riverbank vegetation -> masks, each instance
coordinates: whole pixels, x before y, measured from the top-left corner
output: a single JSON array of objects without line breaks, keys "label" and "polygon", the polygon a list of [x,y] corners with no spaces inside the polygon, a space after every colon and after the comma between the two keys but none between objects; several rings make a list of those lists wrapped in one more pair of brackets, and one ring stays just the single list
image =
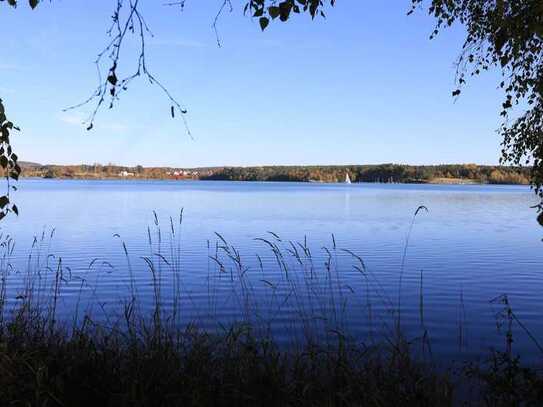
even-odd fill
[{"label": "riverbank vegetation", "polygon": [[0,324],[0,404],[7,406],[316,406],[539,406],[543,401],[543,377],[534,369],[522,367],[519,360],[506,353],[491,353],[486,363],[466,365],[461,369],[442,370],[414,358],[409,343],[404,340],[369,346],[338,335],[336,339],[327,343],[306,343],[289,350],[282,349],[272,338],[257,335],[247,325],[233,325],[216,335],[191,326],[180,329],[155,319],[149,325],[132,314],[131,307],[126,306],[126,325],[111,327],[94,323],[89,317],[80,328],[71,329],[30,309],[22,307],[13,313],[13,318]]},{"label": "riverbank vegetation", "polygon": [[[424,291],[420,281],[420,334],[413,338],[403,332],[401,318],[401,287],[396,299],[356,253],[339,248],[333,235],[330,246],[322,249],[325,261],[304,242],[290,242],[273,233],[258,240],[270,251],[270,257],[258,257],[258,268],[250,268],[238,250],[218,234],[216,244],[209,244],[209,270],[204,279],[207,295],[201,305],[185,286],[181,258],[181,213],[178,223],[171,218],[164,228],[155,215],[155,227],[148,228],[149,255],[141,257],[148,274],[136,273],[128,245],[119,239],[127,264],[119,269],[98,258],[76,272],[48,251],[54,231],[35,240],[24,271],[19,272],[11,264],[15,244],[9,236],[2,236],[0,263],[0,405],[21,406],[356,406],[436,406],[468,405],[505,406],[540,405],[543,401],[543,377],[537,369],[523,366],[513,351],[513,327],[520,324],[505,295],[499,298],[504,350],[491,350],[476,363],[435,363],[431,353],[430,336],[424,322]],[[115,299],[99,300],[98,280],[112,275],[125,281],[125,292]],[[352,335],[345,318],[355,316],[361,324],[371,324],[372,318],[380,321],[367,339]],[[360,286],[342,281],[342,258],[352,260],[351,266],[360,276]],[[367,306],[352,316],[350,300],[359,300]],[[236,319],[225,320],[223,307],[235,306]],[[218,302],[219,296],[230,298],[232,303]],[[383,308],[386,319],[379,319],[378,308]],[[290,323],[281,319],[288,308]],[[209,325],[195,315],[204,315]],[[192,315],[190,305],[199,309]]]},{"label": "riverbank vegetation", "polygon": [[281,166],[235,167],[174,168],[170,167],[130,167],[111,165],[44,165],[29,163],[22,163],[23,172],[22,176],[29,177],[79,179],[184,179],[248,181],[339,182],[344,182],[347,173],[353,182],[408,183],[451,183],[455,184],[470,183],[495,184],[529,184],[531,169],[527,167],[483,166],[472,164],[417,166],[394,164],[334,166]]},{"label": "riverbank vegetation", "polygon": [[410,358],[408,352],[379,351],[342,342],[333,347],[310,343],[298,350],[285,352],[269,339],[254,336],[249,327],[235,326],[220,335],[212,335],[192,327],[182,330],[168,330],[165,326],[137,324],[141,329],[125,335],[99,327],[92,329],[88,327],[68,332],[56,326],[50,327],[50,322],[23,314],[3,326],[0,335],[1,348],[0,403],[7,406],[342,406],[379,406],[384,405],[451,406],[452,390],[446,375],[433,372]]}]

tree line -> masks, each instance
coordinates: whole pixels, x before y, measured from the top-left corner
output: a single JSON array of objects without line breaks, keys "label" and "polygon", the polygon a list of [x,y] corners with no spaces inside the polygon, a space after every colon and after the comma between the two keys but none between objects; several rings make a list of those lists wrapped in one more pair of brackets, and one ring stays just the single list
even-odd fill
[{"label": "tree line", "polygon": [[417,166],[397,164],[381,164],[379,165],[321,166],[275,166],[253,167],[228,167],[216,169],[211,173],[200,177],[201,179],[243,181],[287,181],[310,182],[345,182],[347,173],[352,182],[410,183],[464,183],[517,184],[530,184],[530,168],[498,166],[483,166],[474,164]]},{"label": "tree line", "polygon": [[130,166],[106,165],[43,165],[28,163],[22,163],[22,177],[91,179],[125,178],[144,179],[188,179],[211,180],[244,181],[317,182],[344,182],[347,174],[353,182],[410,183],[477,183],[500,184],[529,184],[531,175],[531,167],[489,166],[471,164],[415,165],[394,164],[331,166],[327,165],[301,166],[218,167],[187,168]]}]

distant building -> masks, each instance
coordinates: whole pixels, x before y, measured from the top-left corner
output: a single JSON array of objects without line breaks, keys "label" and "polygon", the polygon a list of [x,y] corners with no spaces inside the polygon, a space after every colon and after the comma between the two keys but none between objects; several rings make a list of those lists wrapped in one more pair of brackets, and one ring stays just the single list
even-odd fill
[{"label": "distant building", "polygon": [[123,177],[127,177],[134,176],[134,173],[129,172],[122,170],[119,174],[119,176]]},{"label": "distant building", "polygon": [[199,174],[198,171],[189,170],[183,169],[179,169],[171,171],[170,171],[166,173],[166,175],[172,178],[178,179],[182,179],[193,178]]}]

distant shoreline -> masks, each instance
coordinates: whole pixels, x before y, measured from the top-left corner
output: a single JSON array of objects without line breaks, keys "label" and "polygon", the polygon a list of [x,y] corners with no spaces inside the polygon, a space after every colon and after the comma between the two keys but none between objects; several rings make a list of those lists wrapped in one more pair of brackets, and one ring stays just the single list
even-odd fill
[{"label": "distant shoreline", "polygon": [[[62,180],[95,181],[160,181],[192,182],[194,181],[217,182],[233,182],[266,183],[296,183],[319,184],[346,184],[340,181],[334,182],[321,181],[277,180],[226,180],[204,179],[183,178],[175,179],[169,178],[121,177],[50,177],[28,176],[22,176],[20,180]],[[528,186],[528,183],[499,183],[479,182],[475,180],[465,179],[453,179],[410,180],[402,182],[389,182],[357,181],[351,183],[353,184],[387,184],[410,185],[521,185]]]},{"label": "distant shoreline", "polygon": [[473,164],[451,164],[424,166],[419,166],[396,164],[331,166],[273,166],[251,167],[212,167],[190,168],[150,167],[127,167],[112,165],[72,165],[68,166],[52,165],[44,165],[33,163],[22,163],[22,178],[69,179],[92,180],[210,180],[235,181],[343,183],[350,180],[354,183],[363,182],[369,183],[428,184],[444,184],[461,185],[478,184],[529,185],[531,174],[531,167],[486,166]]}]

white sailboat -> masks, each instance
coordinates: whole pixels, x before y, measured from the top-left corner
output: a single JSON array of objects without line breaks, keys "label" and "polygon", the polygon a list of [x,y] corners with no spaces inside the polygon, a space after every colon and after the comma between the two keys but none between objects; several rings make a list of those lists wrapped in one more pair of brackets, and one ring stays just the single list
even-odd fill
[{"label": "white sailboat", "polygon": [[345,183],[347,184],[351,184],[351,180],[348,173],[346,173]]}]

